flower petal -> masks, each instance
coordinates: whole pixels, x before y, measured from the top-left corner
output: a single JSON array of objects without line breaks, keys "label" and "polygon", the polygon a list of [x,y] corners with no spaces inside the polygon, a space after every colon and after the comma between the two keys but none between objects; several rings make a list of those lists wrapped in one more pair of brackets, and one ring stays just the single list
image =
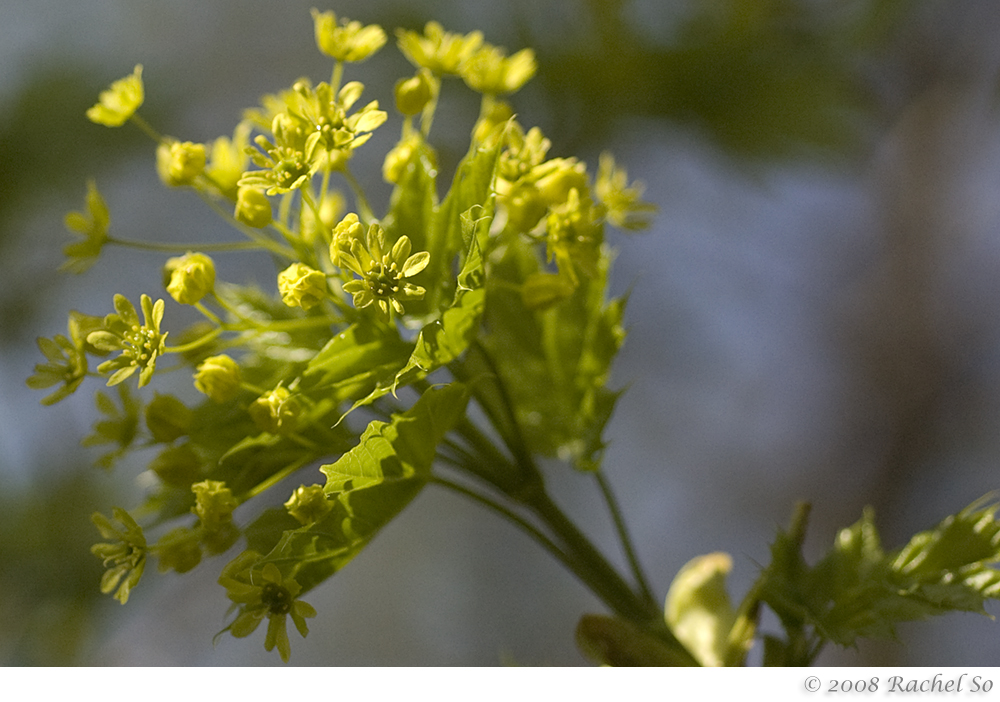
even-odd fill
[{"label": "flower petal", "polygon": [[402,266],[402,277],[411,277],[422,271],[429,264],[430,256],[429,252],[424,251],[413,255],[408,258]]}]

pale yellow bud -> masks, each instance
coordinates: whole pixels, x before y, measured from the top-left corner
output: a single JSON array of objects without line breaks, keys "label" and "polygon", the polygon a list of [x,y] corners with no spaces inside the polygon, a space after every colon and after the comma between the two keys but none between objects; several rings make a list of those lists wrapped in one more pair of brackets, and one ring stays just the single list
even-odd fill
[{"label": "pale yellow bud", "polygon": [[272,220],[272,210],[270,201],[263,191],[249,186],[239,187],[234,215],[239,222],[255,228],[262,228],[268,225]]}]

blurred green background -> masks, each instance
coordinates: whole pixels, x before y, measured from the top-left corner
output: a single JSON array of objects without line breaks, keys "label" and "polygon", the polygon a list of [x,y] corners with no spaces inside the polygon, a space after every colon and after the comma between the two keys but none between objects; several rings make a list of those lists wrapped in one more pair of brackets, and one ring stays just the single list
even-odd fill
[{"label": "blurred green background", "polygon": [[[997,486],[1000,425],[1000,275],[1000,134],[998,115],[1000,5],[993,0],[452,0],[350,0],[319,8],[368,23],[417,29],[432,18],[454,32],[482,29],[491,44],[537,49],[540,73],[513,101],[523,123],[542,127],[556,156],[579,156],[591,164],[609,147],[661,210],[652,232],[613,239],[620,248],[615,289],[631,288],[630,335],[616,370],[616,384],[631,385],[611,426],[605,467],[624,504],[639,550],[662,595],[676,570],[694,555],[722,549],[735,555],[732,589],[740,597],[767,556],[767,544],[798,498],[815,502],[809,549],[816,554],[872,503],[888,548]],[[60,273],[64,212],[81,207],[87,177],[97,178],[118,232],[139,239],[204,240],[220,226],[196,200],[158,185],[151,145],[136,129],[106,130],[83,117],[101,89],[142,62],[148,95],[143,114],[163,132],[201,142],[230,132],[245,106],[305,75],[322,80],[330,68],[312,44],[311,2],[250,0],[7,0],[0,12],[0,583],[0,664],[181,665],[276,664],[255,639],[210,644],[227,608],[213,561],[182,577],[149,572],[126,608],[99,594],[90,512],[134,503],[142,490],[139,461],[103,473],[79,442],[96,416],[88,389],[49,409],[23,383],[40,357],[33,339],[64,332],[68,309],[103,315],[115,291],[134,297],[157,286],[159,259],[111,251],[82,278]],[[599,604],[516,531],[475,507],[429,489],[354,564],[308,598],[320,611],[307,642],[293,640],[293,664],[582,664],[571,635],[579,615]],[[824,653],[824,664],[992,665],[1000,660],[1000,629],[986,617],[956,616],[902,627],[901,640]],[[552,466],[557,497],[609,551],[615,546],[595,496],[562,466]],[[478,103],[469,95],[444,102],[434,127],[445,168],[463,152]],[[395,80],[410,69],[390,45],[350,73],[386,106]],[[356,157],[365,184],[385,203],[379,160],[399,133],[391,120]],[[219,265],[223,279],[269,281],[268,263],[227,260]]]}]

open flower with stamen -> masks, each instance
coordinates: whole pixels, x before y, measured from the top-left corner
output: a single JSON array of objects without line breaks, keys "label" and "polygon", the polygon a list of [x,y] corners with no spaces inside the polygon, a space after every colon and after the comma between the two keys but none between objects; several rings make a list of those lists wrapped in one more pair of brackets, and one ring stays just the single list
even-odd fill
[{"label": "open flower with stamen", "polygon": [[226,588],[229,599],[239,606],[239,615],[226,629],[236,638],[243,638],[254,632],[265,618],[269,619],[264,649],[271,651],[276,647],[283,661],[287,662],[290,657],[290,646],[286,628],[286,616],[290,616],[300,635],[304,637],[309,633],[305,619],[316,616],[316,611],[310,604],[295,599],[302,587],[292,578],[285,577],[274,563],[267,563],[261,568],[256,567],[262,556],[255,551],[246,551],[229,563],[220,574],[219,583]]},{"label": "open flower with stamen", "polygon": [[127,602],[130,592],[138,583],[143,573],[147,555],[147,543],[141,528],[125,510],[117,507],[113,509],[113,517],[124,529],[118,528],[104,514],[94,513],[91,518],[103,538],[111,539],[114,543],[100,543],[93,546],[90,551],[102,560],[107,570],[101,580],[101,591],[107,595],[117,588],[114,597],[123,604]]},{"label": "open flower with stamen", "polygon": [[140,296],[144,319],[141,324],[133,304],[122,295],[116,294],[113,301],[116,312],[105,316],[104,329],[91,332],[86,341],[100,351],[122,351],[119,356],[101,364],[97,369],[100,374],[111,374],[107,384],[111,386],[122,382],[136,371],[140,371],[139,386],[144,386],[149,382],[155,370],[156,360],[165,350],[166,333],[161,333],[159,327],[163,317],[164,301],[158,299],[155,304],[147,294]]},{"label": "open flower with stamen", "polygon": [[69,270],[75,273],[83,273],[95,263],[108,239],[108,229],[110,218],[108,208],[96,185],[92,178],[87,184],[88,190],[86,198],[87,213],[77,211],[71,212],[65,216],[65,225],[70,232],[84,239],[67,245],[62,249],[68,260],[61,266],[61,270]]},{"label": "open flower with stamen", "polygon": [[269,195],[282,194],[290,192],[306,185],[318,169],[318,163],[310,162],[305,153],[305,135],[295,128],[291,118],[284,114],[280,114],[275,117],[272,127],[275,143],[271,142],[263,135],[258,135],[254,140],[261,151],[250,150],[251,161],[264,170],[247,171],[238,182],[238,187],[250,187],[263,190]]},{"label": "open flower with stamen", "polygon": [[483,43],[483,32],[476,31],[463,35],[444,31],[442,25],[431,20],[425,26],[423,35],[407,30],[397,30],[398,46],[410,62],[416,66],[426,68],[437,74],[458,75],[461,67]]},{"label": "open flower with stamen", "polygon": [[352,21],[342,18],[339,24],[333,11],[321,12],[313,8],[315,36],[317,46],[321,52],[332,57],[337,61],[354,62],[362,61],[379,50],[387,42],[387,36],[379,25],[363,25],[357,21]]},{"label": "open flower with stamen", "polygon": [[62,384],[55,392],[47,396],[41,401],[43,405],[55,404],[71,394],[80,386],[88,371],[85,343],[88,333],[100,327],[101,319],[73,311],[69,315],[68,328],[69,338],[60,334],[51,339],[38,337],[37,342],[48,363],[35,365],[35,373],[26,382],[31,389],[44,389],[58,384]]},{"label": "open flower with stamen", "polygon": [[642,200],[643,186],[639,181],[629,184],[625,169],[618,167],[612,155],[606,152],[601,154],[595,186],[595,192],[606,213],[606,219],[615,226],[627,230],[637,230],[646,228],[650,225],[649,218],[657,209],[655,205]]},{"label": "open flower with stamen", "polygon": [[345,284],[342,290],[353,295],[353,304],[359,309],[375,304],[388,319],[390,307],[399,314],[405,314],[402,301],[422,299],[426,290],[405,280],[419,274],[429,264],[430,254],[425,251],[410,255],[411,243],[408,237],[404,235],[397,240],[390,251],[386,252],[384,231],[380,225],[373,223],[369,228],[364,246],[359,239],[351,239],[349,251],[340,251],[339,263],[361,277]]}]

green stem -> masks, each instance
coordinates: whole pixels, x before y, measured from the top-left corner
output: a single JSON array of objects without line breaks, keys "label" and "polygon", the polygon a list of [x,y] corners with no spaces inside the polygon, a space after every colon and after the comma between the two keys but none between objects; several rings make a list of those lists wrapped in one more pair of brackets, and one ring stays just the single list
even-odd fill
[{"label": "green stem", "polygon": [[221,243],[192,243],[186,244],[174,243],[147,242],[109,237],[107,243],[135,249],[165,253],[184,253],[192,251],[209,252],[230,252],[252,250],[260,250],[264,248],[254,241]]},{"label": "green stem", "polygon": [[496,512],[511,522],[525,532],[543,548],[570,569],[574,567],[569,558],[549,537],[525,519],[500,503],[463,485],[439,476],[431,476],[431,483],[436,484],[463,495]]},{"label": "green stem", "polygon": [[202,303],[199,301],[194,305],[197,310],[211,322],[222,328],[222,320]]},{"label": "green stem", "polygon": [[143,118],[137,113],[133,113],[129,118],[129,120],[143,131],[148,136],[159,144],[162,140],[162,136]]},{"label": "green stem", "polygon": [[343,176],[347,181],[355,197],[359,217],[362,223],[369,224],[376,219],[374,213],[360,184],[349,170],[345,167],[342,172]]},{"label": "green stem", "polygon": [[639,561],[619,505],[609,483],[599,469],[595,474],[596,479],[613,520],[617,533],[634,577],[644,599],[649,603],[656,604],[656,599]]},{"label": "green stem", "polygon": [[225,330],[221,327],[218,327],[195,340],[188,343],[177,346],[167,346],[165,350],[168,353],[184,353],[196,349],[205,344],[210,342],[220,335]]},{"label": "green stem", "polygon": [[538,516],[563,542],[568,552],[574,554],[582,565],[575,573],[621,617],[644,624],[663,619],[659,609],[634,593],[631,588],[590,541],[550,498],[544,491],[536,494],[528,505]]},{"label": "green stem", "polygon": [[335,96],[339,92],[343,74],[344,63],[338,59],[334,64],[332,71],[330,84],[331,88],[331,93]]},{"label": "green stem", "polygon": [[252,488],[244,495],[240,499],[240,503],[245,502],[268,489],[273,485],[279,482],[316,458],[316,455],[309,454],[302,457],[270,476],[265,480]]},{"label": "green stem", "polygon": [[253,229],[242,224],[229,212],[221,207],[216,201],[201,190],[195,191],[205,203],[222,218],[246,236],[260,248],[265,249],[287,260],[296,260],[296,252],[290,248],[286,247]]}]

